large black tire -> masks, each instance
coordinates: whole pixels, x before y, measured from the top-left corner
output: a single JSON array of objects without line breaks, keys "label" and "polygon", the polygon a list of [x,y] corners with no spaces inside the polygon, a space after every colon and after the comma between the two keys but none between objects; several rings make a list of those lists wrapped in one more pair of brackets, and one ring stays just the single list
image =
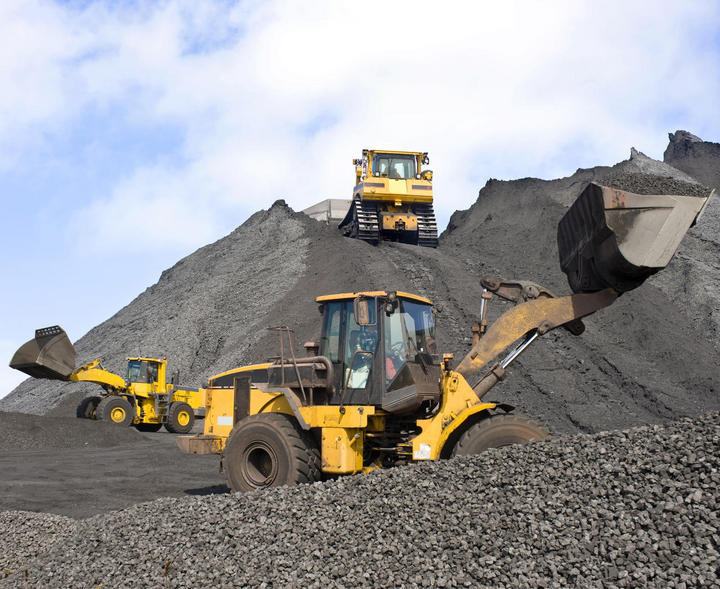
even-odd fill
[{"label": "large black tire", "polygon": [[527,418],[508,414],[496,415],[481,421],[471,427],[460,437],[453,450],[453,456],[479,454],[491,448],[499,448],[516,444],[523,444],[536,440],[541,440],[551,437],[546,429],[536,422]]},{"label": "large black tire", "polygon": [[222,463],[227,484],[231,491],[250,491],[256,489],[315,482],[321,478],[320,453],[314,439],[295,425],[291,417],[281,414],[268,413],[246,417],[235,426],[229,437],[223,454]]},{"label": "large black tire", "polygon": [[150,432],[150,433],[159,431],[163,425],[160,423],[139,423],[135,426],[138,431],[143,432]]},{"label": "large black tire", "polygon": [[194,412],[190,405],[184,402],[172,402],[168,411],[167,420],[165,424],[166,429],[172,433],[184,434],[189,433],[192,429],[195,421]]},{"label": "large black tire", "polygon": [[96,419],[106,421],[127,427],[132,425],[135,415],[135,411],[130,402],[121,396],[111,395],[100,400],[95,411]]},{"label": "large black tire", "polygon": [[78,418],[92,419],[96,419],[95,414],[98,405],[101,399],[101,396],[89,396],[82,399],[78,406],[76,414]]}]

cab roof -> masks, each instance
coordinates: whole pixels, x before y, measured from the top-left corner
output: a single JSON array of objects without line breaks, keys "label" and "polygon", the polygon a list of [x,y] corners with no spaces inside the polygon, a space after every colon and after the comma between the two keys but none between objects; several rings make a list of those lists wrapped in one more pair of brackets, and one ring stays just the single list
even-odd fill
[{"label": "cab roof", "polygon": [[[385,291],[358,291],[360,292],[348,293],[341,293],[337,294],[320,296],[316,298],[316,302],[321,303],[344,300],[348,300],[356,298],[357,296],[376,297],[388,296],[389,292]],[[397,297],[430,305],[433,303],[428,299],[418,295],[400,291],[396,291],[395,293]]]},{"label": "cab roof", "polygon": [[145,357],[127,357],[126,360],[129,361],[144,361],[155,362],[159,363],[166,362],[165,358],[162,359]]},{"label": "cab roof", "polygon": [[373,149],[369,149],[365,148],[364,151],[372,154],[383,153],[389,154],[408,155],[422,156],[426,154],[426,152],[405,151],[395,150]]}]

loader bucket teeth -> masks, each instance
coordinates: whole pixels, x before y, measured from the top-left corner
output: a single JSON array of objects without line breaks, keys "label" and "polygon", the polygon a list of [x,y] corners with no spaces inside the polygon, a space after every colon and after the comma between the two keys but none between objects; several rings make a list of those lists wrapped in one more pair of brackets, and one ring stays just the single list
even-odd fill
[{"label": "loader bucket teeth", "polygon": [[43,378],[55,380],[67,380],[75,369],[75,358],[77,353],[64,330],[59,325],[36,330],[35,338],[27,342],[16,351],[10,363],[10,367],[21,371],[35,378]]},{"label": "loader bucket teeth", "polygon": [[592,183],[587,186],[560,221],[557,235],[561,269],[566,273],[571,288],[576,293],[595,292],[609,287],[620,293],[637,288],[649,277],[667,266],[684,236],[704,209],[712,193],[704,197],[681,195],[641,195]]}]

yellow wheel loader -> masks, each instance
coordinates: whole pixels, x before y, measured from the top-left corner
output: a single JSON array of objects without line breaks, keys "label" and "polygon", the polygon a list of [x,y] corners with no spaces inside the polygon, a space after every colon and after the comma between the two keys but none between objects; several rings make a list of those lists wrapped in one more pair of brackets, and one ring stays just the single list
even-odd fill
[{"label": "yellow wheel loader", "polygon": [[9,365],[33,377],[72,382],[88,382],[100,385],[104,393],[83,398],[77,409],[77,417],[108,421],[125,426],[134,425],[139,431],[156,432],[163,426],[171,433],[190,433],[194,424],[196,411],[204,412],[205,402],[204,389],[177,388],[174,383],[166,382],[167,360],[163,359],[136,357],[127,358],[127,379],[104,369],[99,358],[75,369],[76,352],[65,331],[59,325],[36,330],[36,336],[17,350]]},{"label": "yellow wheel loader", "polygon": [[[488,391],[505,376],[509,365],[538,338],[560,326],[577,336],[585,329],[581,319],[611,304],[623,293],[640,285],[644,280],[667,265],[687,231],[710,199],[683,195],[639,195],[591,183],[568,211],[558,226],[559,261],[575,294],[558,297],[534,282],[483,279],[480,295],[480,315],[473,327],[473,347],[455,368],[452,355],[438,353],[435,337],[435,310],[430,299],[404,292],[370,291],[317,297],[322,319],[319,344],[309,347],[309,357],[295,358],[291,329],[280,328],[280,357],[255,376],[251,369],[232,371],[233,386],[208,391],[204,434],[177,437],[177,444],[185,453],[218,453],[229,488],[240,491],[320,480],[323,475],[352,474],[395,465],[481,452],[487,449],[547,438],[549,432],[537,422],[514,414],[512,406],[484,399]],[[489,326],[487,308],[495,297],[515,304]]]},{"label": "yellow wheel loader", "polygon": [[438,247],[437,226],[433,208],[432,171],[421,168],[429,163],[428,153],[364,149],[361,158],[353,160],[355,168],[355,186],[351,205],[345,217],[339,224],[339,228],[344,235],[377,244],[382,238],[429,247]]}]

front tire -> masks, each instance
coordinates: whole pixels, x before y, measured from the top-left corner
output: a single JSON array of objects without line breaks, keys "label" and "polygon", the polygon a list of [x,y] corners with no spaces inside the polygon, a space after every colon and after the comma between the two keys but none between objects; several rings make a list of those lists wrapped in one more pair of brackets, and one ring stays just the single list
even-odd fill
[{"label": "front tire", "polygon": [[96,419],[110,422],[123,426],[130,426],[133,422],[135,415],[133,408],[129,402],[123,397],[115,395],[111,395],[101,399],[97,406],[95,413]]},{"label": "front tire", "polygon": [[321,478],[320,453],[315,442],[307,432],[303,432],[293,423],[292,418],[283,414],[268,413],[250,416],[238,423],[230,434],[223,454],[222,463],[228,487],[233,491],[250,491],[258,489],[313,482]]},{"label": "front tire", "polygon": [[96,419],[96,410],[98,405],[101,400],[101,396],[89,396],[82,399],[77,408],[76,414],[78,418],[92,419]]},{"label": "front tire", "polygon": [[165,427],[170,433],[184,434],[189,433],[192,429],[195,421],[194,412],[190,405],[184,402],[172,402],[168,411],[167,420]]},{"label": "front tire", "polygon": [[508,414],[506,415],[496,415],[481,421],[469,428],[459,439],[453,450],[452,456],[461,456],[481,453],[491,448],[500,448],[517,444],[525,444],[531,441],[542,440],[549,438],[550,434],[545,428],[536,422],[527,418]]}]

